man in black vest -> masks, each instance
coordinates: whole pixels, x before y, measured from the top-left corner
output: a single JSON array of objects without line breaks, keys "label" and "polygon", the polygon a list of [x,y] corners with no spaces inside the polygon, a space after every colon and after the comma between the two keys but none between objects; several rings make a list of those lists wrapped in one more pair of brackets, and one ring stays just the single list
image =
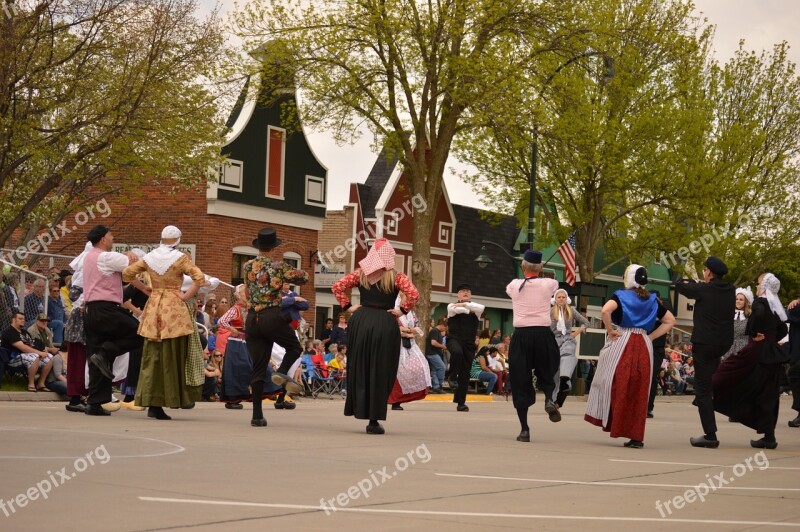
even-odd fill
[{"label": "man in black vest", "polygon": [[721,259],[711,256],[704,263],[705,267],[703,271],[704,283],[677,278],[675,287],[678,292],[688,298],[695,300],[692,340],[695,372],[695,399],[693,403],[698,409],[705,436],[690,439],[691,445],[697,447],[716,448],[720,445],[716,435],[716,426],[712,393],[712,376],[719,366],[721,358],[728,350],[733,342],[733,322],[735,306],[735,287],[721,279],[728,271],[727,267]]},{"label": "man in black vest", "polygon": [[484,310],[484,306],[471,301],[471,289],[469,285],[464,283],[457,287],[458,302],[448,304],[448,325],[447,348],[450,354],[450,362],[451,374],[457,378],[458,386],[453,400],[457,405],[457,412],[466,412],[470,410],[465,403],[470,377],[471,365],[477,349],[476,339],[480,322],[480,317]]},{"label": "man in black vest", "polygon": [[792,396],[792,409],[798,412],[798,416],[788,422],[789,427],[797,428],[800,427],[800,294],[798,297],[789,304],[787,315],[790,326],[789,339],[790,367],[788,373],[788,378]]}]

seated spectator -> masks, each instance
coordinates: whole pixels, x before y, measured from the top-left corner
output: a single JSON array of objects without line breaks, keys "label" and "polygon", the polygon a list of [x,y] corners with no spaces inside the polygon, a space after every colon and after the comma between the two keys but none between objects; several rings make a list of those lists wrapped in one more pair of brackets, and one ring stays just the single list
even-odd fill
[{"label": "seated spectator", "polygon": [[45,384],[48,389],[62,396],[67,396],[67,387],[66,370],[67,366],[61,354],[57,352],[53,357],[52,364],[52,370],[48,373]]},{"label": "seated spectator", "polygon": [[60,290],[58,286],[57,282],[51,282],[49,286],[49,295],[47,309],[47,315],[49,318],[49,327],[53,334],[53,343],[56,347],[60,347],[63,341],[64,327],[66,320],[66,312],[63,304],[61,298]]},{"label": "seated spectator", "polygon": [[[45,292],[46,284],[44,279],[38,278],[32,284],[31,292],[25,296],[24,301],[25,328],[30,327],[36,320],[36,316],[40,313],[45,312],[44,301],[45,303]],[[28,278],[26,276],[26,285]]]},{"label": "seated spectator", "polygon": [[[46,351],[35,348],[33,339],[24,328],[25,316],[23,312],[16,312],[12,317],[12,324],[1,333],[0,340],[3,347],[11,352],[11,358],[8,364],[12,367],[25,366],[28,374],[28,392],[34,392],[46,388],[45,383],[47,375],[52,368],[52,355]],[[41,371],[38,386],[35,385],[35,377],[41,366]]]},{"label": "seated spectator", "polygon": [[345,373],[346,367],[346,362],[345,355],[339,352],[327,365],[330,372],[330,376],[335,377],[343,377]]},{"label": "seated spectator", "polygon": [[692,356],[688,356],[686,360],[682,367],[682,372],[685,380],[688,385],[694,386],[694,379],[695,373],[694,364],[694,360]]},{"label": "seated spectator", "polygon": [[496,328],[493,332],[489,342],[490,345],[495,345],[495,346],[502,343],[502,334],[500,330]]},{"label": "seated spectator", "polygon": [[[339,347],[337,343],[333,343],[329,344],[329,352],[333,355],[335,356],[339,351]],[[325,354],[319,350],[317,350],[318,355],[319,354]]]},{"label": "seated spectator", "polygon": [[496,352],[492,354],[488,354],[489,366],[491,371],[496,374],[498,378],[496,393],[506,393],[508,390],[508,366],[503,351],[505,347],[502,343],[496,346],[495,345]]},{"label": "seated spectator", "polygon": [[205,379],[202,392],[202,401],[207,402],[212,402],[217,400],[217,387],[222,374],[220,367],[222,363],[222,354],[218,351],[214,351],[211,355],[207,349],[204,353],[204,373]]},{"label": "seated spectator", "polygon": [[311,356],[312,361],[316,369],[317,373],[320,377],[327,378],[329,374],[328,366],[324,359],[324,354],[317,353]]},{"label": "seated spectator", "polygon": [[682,395],[686,387],[686,382],[681,373],[681,367],[680,362],[673,362],[671,366],[668,371],[669,379],[674,385],[675,395]]},{"label": "seated spectator", "polygon": [[33,347],[44,351],[53,356],[60,351],[55,345],[53,332],[49,326],[49,319],[47,314],[41,313],[37,316],[37,321],[26,330],[33,341]]},{"label": "seated spectator", "polygon": [[668,378],[666,374],[666,369],[662,368],[659,372],[657,379],[657,383],[661,391],[662,396],[670,395],[668,383]]},{"label": "seated spectator", "polygon": [[472,363],[470,378],[477,379],[487,384],[486,395],[492,394],[499,377],[490,369],[488,355],[494,355],[497,351],[496,347],[484,346],[479,351]]}]

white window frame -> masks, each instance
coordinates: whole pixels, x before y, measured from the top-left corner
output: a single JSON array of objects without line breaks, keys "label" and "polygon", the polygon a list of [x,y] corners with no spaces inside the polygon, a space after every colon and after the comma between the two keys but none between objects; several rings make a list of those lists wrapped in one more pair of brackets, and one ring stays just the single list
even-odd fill
[{"label": "white window frame", "polygon": [[450,246],[453,234],[453,223],[440,221],[439,224],[437,238],[438,242],[442,244],[449,245]]},{"label": "white window frame", "polygon": [[[221,166],[218,171],[218,187],[227,190],[237,192],[242,192],[244,172],[244,161],[232,159],[227,159]],[[224,183],[224,178],[226,170],[226,167],[239,167],[239,185],[238,187]]]},{"label": "white window frame", "polygon": [[[289,251],[284,253],[282,259],[283,257],[284,262],[288,262],[288,260],[294,261],[298,262],[297,263],[296,269],[302,269],[302,257],[299,253]],[[290,288],[300,296],[300,286],[296,285],[290,285]]]},{"label": "white window frame", "polygon": [[[286,131],[285,129],[269,125],[267,129],[266,156],[265,179],[265,197],[274,199],[285,200],[285,181],[286,159],[285,154],[287,139]],[[271,130],[282,131],[282,142],[281,151],[282,163],[280,181],[280,195],[277,196],[269,194],[269,172],[270,150],[270,134]]]},{"label": "white window frame", "polygon": [[[447,262],[443,260],[431,259],[432,285],[439,286],[447,286],[448,271],[447,270]],[[442,275],[443,275],[441,284],[437,280],[434,276],[435,270],[434,263],[440,263],[442,266]]]},{"label": "white window frame", "polygon": [[[398,236],[399,224],[398,215],[394,211],[390,211],[384,214],[385,218],[384,219],[388,221],[384,226],[386,235],[394,236]],[[389,221],[394,223],[390,225]],[[393,231],[391,226],[393,225]]]},{"label": "white window frame", "polygon": [[[326,207],[326,198],[325,179],[317,176],[305,175],[305,204],[308,205],[318,207]],[[316,182],[320,184],[322,188],[322,195],[323,197],[321,201],[314,200],[309,198],[309,188],[311,182]]]}]

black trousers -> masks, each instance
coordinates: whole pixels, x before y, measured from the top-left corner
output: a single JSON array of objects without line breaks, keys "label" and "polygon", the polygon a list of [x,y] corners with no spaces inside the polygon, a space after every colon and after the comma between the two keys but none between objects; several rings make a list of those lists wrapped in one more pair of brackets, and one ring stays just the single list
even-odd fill
[{"label": "black trousers", "polygon": [[560,365],[560,352],[553,333],[549,326],[530,326],[528,327],[516,327],[509,348],[509,372],[510,386],[514,407],[518,409],[528,408],[535,403],[536,395],[533,383],[533,378],[535,373],[537,387],[543,391],[546,401],[552,400],[555,384],[554,377]]},{"label": "black trousers", "polygon": [[787,375],[792,396],[793,401],[792,404],[792,409],[800,413],[800,358],[791,364],[788,370]]},{"label": "black trousers", "polygon": [[253,373],[251,385],[265,382],[269,362],[274,344],[276,343],[285,349],[286,353],[277,372],[287,374],[294,363],[300,357],[302,350],[295,332],[291,327],[289,322],[281,315],[279,308],[275,307],[248,313],[245,330],[246,334],[246,344],[253,367]]},{"label": "black trousers", "polygon": [[652,375],[648,404],[648,412],[652,412],[654,409],[654,402],[658,385],[658,377],[662,363],[665,357],[665,347],[654,348],[653,356]]},{"label": "black trousers", "polygon": [[[144,339],[138,333],[139,321],[127,310],[113,302],[100,301],[87,303],[84,312],[84,327],[86,338],[86,351],[87,359],[102,347],[104,351],[104,358],[109,367],[113,367],[113,363],[117,356],[137,350],[142,351]],[[89,363],[89,394],[87,404],[98,405],[103,404],[111,401],[112,384],[111,380],[105,377],[94,364]]]},{"label": "black trousers", "polygon": [[454,394],[453,402],[459,405],[465,404],[467,392],[469,384],[471,367],[476,351],[477,347],[474,341],[466,341],[450,337],[447,338],[447,348],[450,354],[450,369],[451,375],[456,377],[458,387]]},{"label": "black trousers", "polygon": [[695,373],[695,381],[694,385],[695,397],[693,404],[697,406],[704,434],[715,433],[717,429],[714,410],[712,387],[712,377],[719,366],[722,357],[728,350],[731,344],[721,345],[716,345],[693,343],[693,353]]}]

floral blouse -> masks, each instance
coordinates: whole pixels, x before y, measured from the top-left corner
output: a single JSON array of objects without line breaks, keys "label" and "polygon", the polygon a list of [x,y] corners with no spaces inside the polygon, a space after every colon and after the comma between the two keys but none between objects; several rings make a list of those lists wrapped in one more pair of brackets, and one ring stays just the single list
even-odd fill
[{"label": "floral blouse", "polygon": [[282,299],[282,287],[284,283],[297,284],[305,284],[308,280],[308,274],[303,270],[295,269],[289,264],[283,261],[273,260],[269,257],[260,256],[245,263],[243,270],[248,297],[248,307],[257,312],[266,308],[279,307]]},{"label": "floral blouse", "polygon": [[[351,305],[350,299],[347,294],[348,290],[359,285],[360,281],[361,270],[359,268],[346,275],[334,284],[331,289],[338,302],[342,306],[343,310],[347,310]],[[395,278],[395,285],[398,290],[406,295],[406,305],[401,308],[405,314],[414,307],[419,299],[419,295],[418,291],[409,278],[401,272],[397,272]]]}]

